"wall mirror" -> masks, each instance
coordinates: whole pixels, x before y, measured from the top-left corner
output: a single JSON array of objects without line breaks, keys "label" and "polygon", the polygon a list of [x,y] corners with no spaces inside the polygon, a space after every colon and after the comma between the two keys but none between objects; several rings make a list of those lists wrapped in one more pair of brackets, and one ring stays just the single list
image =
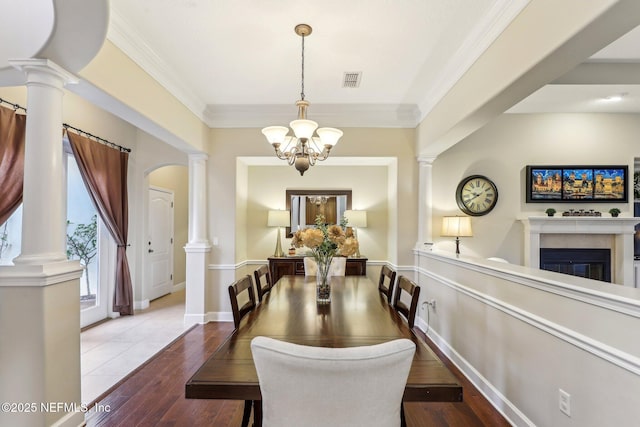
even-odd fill
[{"label": "wall mirror", "polygon": [[313,226],[315,223],[315,219],[318,214],[324,214],[327,224],[338,224],[343,216],[345,210],[350,210],[352,201],[352,190],[303,190],[286,190],[286,209],[290,211],[291,217],[291,226],[286,228],[286,237],[292,237],[292,233],[300,229]]}]

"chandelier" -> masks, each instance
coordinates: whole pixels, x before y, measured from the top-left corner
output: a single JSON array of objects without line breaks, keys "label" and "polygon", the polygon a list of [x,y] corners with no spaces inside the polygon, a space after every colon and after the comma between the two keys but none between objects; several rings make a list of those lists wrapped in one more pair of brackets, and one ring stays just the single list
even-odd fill
[{"label": "chandelier", "polygon": [[[305,100],[304,87],[304,38],[312,33],[312,27],[306,24],[298,24],[293,31],[302,38],[301,85],[301,99],[296,102],[298,109],[298,118],[289,124],[295,136],[288,136],[289,128],[282,126],[270,126],[262,129],[262,132],[275,149],[276,155],[279,159],[286,160],[290,165],[294,165],[301,175],[318,161],[322,161],[327,159],[331,150],[344,133],[340,130],[333,128],[318,128],[317,122],[306,119],[306,113],[309,102]],[[313,135],[315,130],[317,136]]]}]

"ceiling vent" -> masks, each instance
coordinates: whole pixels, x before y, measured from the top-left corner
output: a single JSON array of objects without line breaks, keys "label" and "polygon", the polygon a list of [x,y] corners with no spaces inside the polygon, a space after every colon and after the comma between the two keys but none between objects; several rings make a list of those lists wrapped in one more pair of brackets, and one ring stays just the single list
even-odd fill
[{"label": "ceiling vent", "polygon": [[348,88],[355,88],[359,87],[362,75],[362,72],[345,72],[344,75],[343,83],[343,87]]}]

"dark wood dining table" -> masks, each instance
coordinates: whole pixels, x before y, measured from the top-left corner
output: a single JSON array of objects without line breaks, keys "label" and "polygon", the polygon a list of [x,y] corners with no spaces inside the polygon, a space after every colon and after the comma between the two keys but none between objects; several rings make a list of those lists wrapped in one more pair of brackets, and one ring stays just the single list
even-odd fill
[{"label": "dark wood dining table", "polygon": [[266,336],[298,344],[328,347],[347,347],[377,344],[399,338],[407,338],[416,343],[416,350],[403,397],[403,401],[440,402],[462,402],[462,388],[452,373],[425,343],[418,338],[377,289],[377,284],[365,276],[332,277],[331,303],[324,305],[317,305],[315,297],[315,276],[283,276],[259,306],[241,321],[240,325],[186,383],[185,398],[243,400],[261,400],[259,384],[250,348],[250,341],[257,336]]}]

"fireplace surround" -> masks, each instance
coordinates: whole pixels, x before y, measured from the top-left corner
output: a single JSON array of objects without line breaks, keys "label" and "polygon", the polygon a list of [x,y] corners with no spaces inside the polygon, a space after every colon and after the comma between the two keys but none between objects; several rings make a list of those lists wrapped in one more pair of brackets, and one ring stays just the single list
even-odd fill
[{"label": "fireplace surround", "polygon": [[[634,241],[635,225],[640,222],[640,218],[579,217],[551,217],[533,216],[520,219],[524,226],[524,256],[525,266],[533,268],[540,268],[540,247],[547,247],[544,241],[554,241],[553,237],[571,241],[571,247],[581,247],[585,248],[602,247],[603,242],[610,242],[605,244],[611,251],[611,282],[634,288]],[[575,246],[579,242],[581,246]]]}]

